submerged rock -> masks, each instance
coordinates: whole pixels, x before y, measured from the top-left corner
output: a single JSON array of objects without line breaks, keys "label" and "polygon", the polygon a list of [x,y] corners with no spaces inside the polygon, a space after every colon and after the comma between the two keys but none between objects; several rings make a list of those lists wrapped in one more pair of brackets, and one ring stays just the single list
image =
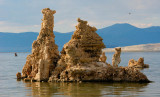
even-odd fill
[{"label": "submerged rock", "polygon": [[21,79],[22,77],[21,78],[21,73],[19,72],[17,72],[16,77],[17,75],[17,79]]},{"label": "submerged rock", "polygon": [[13,53],[15,54],[15,57],[19,56],[16,54],[18,53]]},{"label": "submerged rock", "polygon": [[27,58],[26,64],[24,66],[22,72],[22,76],[27,77],[29,77],[35,80],[40,81],[46,81],[50,78],[49,77],[56,66],[57,62],[59,58],[59,54],[58,47],[55,43],[54,37],[55,39],[55,37],[53,33],[54,22],[54,18],[53,14],[57,13],[56,12],[55,10],[51,10],[48,8],[42,9],[43,17],[41,25],[41,30],[38,37],[37,36],[37,40],[34,41],[32,45],[32,54],[28,55]]},{"label": "submerged rock", "polygon": [[144,57],[143,59],[142,57],[138,59],[138,61],[133,60],[135,59],[130,59],[128,63],[128,67],[141,68],[149,68],[149,65],[148,64],[144,64]]}]

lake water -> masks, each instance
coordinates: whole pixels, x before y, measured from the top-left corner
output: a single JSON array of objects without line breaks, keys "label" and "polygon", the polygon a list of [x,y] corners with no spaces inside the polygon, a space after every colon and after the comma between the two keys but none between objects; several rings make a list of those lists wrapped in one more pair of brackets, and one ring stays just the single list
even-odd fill
[{"label": "lake water", "polygon": [[[45,82],[39,83],[40,82],[29,83],[31,82],[18,81],[16,78],[16,74],[19,70],[21,72],[22,68],[25,63],[26,59],[26,56],[30,53],[18,53],[18,57],[14,57],[14,53],[0,53],[0,97],[23,97],[27,96],[46,97],[97,97],[104,97],[113,96],[111,97],[128,96],[149,97],[156,97],[154,96],[160,97],[160,52],[126,52],[121,54],[121,66],[127,66],[129,59],[136,59],[136,60],[140,57],[144,57],[145,62],[146,64],[150,64],[150,68],[148,69],[142,70],[143,73],[147,75],[148,79],[155,82],[149,83],[106,83],[108,82],[102,83],[89,82],[75,83],[49,83]],[[113,53],[106,53],[107,57],[108,57],[107,62],[111,63],[111,61]]]}]

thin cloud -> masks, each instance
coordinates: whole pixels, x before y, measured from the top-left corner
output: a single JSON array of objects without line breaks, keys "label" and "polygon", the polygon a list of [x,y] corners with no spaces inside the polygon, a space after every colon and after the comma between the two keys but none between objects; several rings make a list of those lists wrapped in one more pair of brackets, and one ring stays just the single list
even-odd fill
[{"label": "thin cloud", "polygon": [[152,23],[147,24],[141,23],[135,23],[131,24],[133,25],[140,28],[144,28],[152,26]]},{"label": "thin cloud", "polygon": [[[0,21],[1,21],[6,22],[4,24],[1,22],[1,27],[0,32],[6,30],[7,33],[7,28],[3,29],[4,26],[9,28],[11,32],[26,31],[33,31],[31,30],[38,32],[40,31],[40,27],[42,17],[41,10],[44,8],[48,7],[52,9],[56,10],[56,14],[54,16],[55,26],[54,30],[58,31],[59,32],[69,32],[75,30],[75,24],[77,24],[77,18],[80,17],[80,18],[88,21],[91,26],[94,26],[99,29],[108,26],[121,22],[133,24],[135,23],[140,24],[148,24],[152,23],[152,25],[160,25],[160,21],[159,23],[160,17],[159,9],[160,9],[159,3],[160,5],[160,0],[93,0],[62,0],[0,0],[0,13],[1,13],[0,17]],[[127,13],[131,13],[130,15]],[[39,25],[39,26],[35,26],[35,25]]]},{"label": "thin cloud", "polygon": [[38,31],[39,33],[40,29],[40,25],[23,25],[15,23],[12,23],[4,21],[0,21],[0,32],[11,32],[16,33],[23,32],[27,32],[31,31],[36,32]]}]

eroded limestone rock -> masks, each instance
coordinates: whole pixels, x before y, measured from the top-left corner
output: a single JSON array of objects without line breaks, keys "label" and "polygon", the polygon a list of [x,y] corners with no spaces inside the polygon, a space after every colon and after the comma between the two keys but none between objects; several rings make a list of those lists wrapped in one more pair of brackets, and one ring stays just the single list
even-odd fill
[{"label": "eroded limestone rock", "polygon": [[54,18],[53,14],[57,13],[56,12],[55,10],[51,10],[48,8],[42,9],[43,17],[41,25],[41,30],[38,37],[37,36],[37,40],[34,41],[32,45],[32,54],[28,55],[27,58],[26,64],[24,66],[22,71],[22,75],[26,77],[29,77],[38,81],[47,80],[49,79],[49,77],[56,66],[57,62],[59,58],[59,54],[58,47],[55,43],[54,37],[55,39],[55,37],[53,33],[54,22]]},{"label": "eroded limestone rock", "polygon": [[103,52],[101,58],[100,56],[99,61],[106,63],[107,58],[105,54],[105,52]]},{"label": "eroded limestone rock", "polygon": [[134,68],[128,67],[119,67],[115,68],[111,66],[107,66],[105,63],[99,62],[93,62],[95,63],[85,64],[80,64],[76,66],[73,66],[69,68],[67,68],[60,73],[59,78],[53,78],[51,77],[49,81],[112,81],[117,82],[121,81],[134,82],[149,82],[149,81],[145,75],[138,70]]},{"label": "eroded limestone rock", "polygon": [[58,62],[58,64],[53,74],[53,76],[55,79],[59,79],[62,73],[66,68],[70,68],[72,67],[86,64],[86,66],[88,66],[87,64],[89,64],[93,62],[99,62],[99,59],[102,52],[102,50],[105,46],[103,42],[101,41],[103,40],[96,32],[97,29],[94,27],[89,26],[87,23],[87,21],[84,21],[79,18],[78,19],[78,25],[76,26],[76,30],[72,36],[71,40],[67,43],[65,44],[61,53],[61,58]]},{"label": "eroded limestone rock", "polygon": [[149,68],[149,65],[148,64],[144,64],[144,57],[143,59],[142,57],[138,59],[138,61],[133,60],[135,59],[130,59],[128,63],[128,67],[142,68]]},{"label": "eroded limestone rock", "polygon": [[16,77],[17,75],[17,79],[21,79],[22,77],[21,78],[21,73],[19,72],[17,72]]},{"label": "eroded limestone rock", "polygon": [[[138,70],[134,68],[126,67],[118,67],[118,63],[119,64],[121,60],[120,61],[121,48],[116,48],[116,53],[114,54],[113,61],[114,65],[112,66],[106,63],[106,57],[104,52],[102,55],[102,57],[100,57],[102,48],[104,48],[104,43],[103,45],[102,39],[96,32],[95,33],[96,29],[95,27],[91,27],[87,25],[87,21],[84,21],[80,19],[78,19],[78,25],[76,26],[76,30],[72,36],[72,38],[69,42],[65,44],[63,49],[61,52],[61,58],[58,62],[57,66],[49,80],[50,81],[81,81],[120,81],[143,82],[149,82],[149,81],[145,75]],[[117,65],[117,68],[113,67]]]},{"label": "eroded limestone rock", "polygon": [[113,67],[118,67],[118,63],[119,65],[121,61],[120,54],[121,56],[121,48],[115,48],[115,53],[112,58],[112,63]]},{"label": "eroded limestone rock", "polygon": [[[43,16],[41,27],[41,30],[38,37],[37,36],[37,40],[33,42],[32,47],[32,54],[28,55],[26,63],[23,68],[22,73],[22,77],[27,77],[23,80],[28,81],[47,81],[49,78],[49,81],[121,81],[142,82],[149,82],[149,81],[145,75],[138,70],[134,68],[130,67],[118,67],[118,63],[119,64],[121,60],[120,56],[121,52],[121,48],[115,48],[116,52],[113,56],[112,62],[112,66],[106,63],[106,59],[107,59],[104,52],[103,55],[102,50],[105,46],[102,40],[103,40],[96,32],[97,28],[89,26],[86,21],[84,21],[78,18],[78,25],[76,26],[76,30],[72,36],[71,40],[67,43],[64,46],[62,51],[61,52],[61,56],[59,56],[58,48],[56,44],[55,44],[53,31],[54,23],[54,19],[53,14],[56,12],[47,8],[46,8],[42,10]],[[139,60],[139,64],[140,64],[144,61],[143,60]],[[101,53],[102,55],[102,57],[100,57]]]}]

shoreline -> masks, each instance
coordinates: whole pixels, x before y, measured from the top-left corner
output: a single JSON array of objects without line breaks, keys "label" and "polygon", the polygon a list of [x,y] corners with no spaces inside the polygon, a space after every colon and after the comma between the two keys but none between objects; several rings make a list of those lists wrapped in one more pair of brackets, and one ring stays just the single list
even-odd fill
[{"label": "shoreline", "polygon": [[[160,50],[155,51],[149,50],[123,50],[122,48],[122,52],[160,52]],[[113,47],[113,50],[101,50],[104,52],[115,52]]]},{"label": "shoreline", "polygon": [[[152,44],[145,44],[135,45],[129,46],[121,47],[122,52],[160,52],[160,43],[156,43]],[[105,48],[101,51],[108,52],[114,52],[114,48]]]}]

